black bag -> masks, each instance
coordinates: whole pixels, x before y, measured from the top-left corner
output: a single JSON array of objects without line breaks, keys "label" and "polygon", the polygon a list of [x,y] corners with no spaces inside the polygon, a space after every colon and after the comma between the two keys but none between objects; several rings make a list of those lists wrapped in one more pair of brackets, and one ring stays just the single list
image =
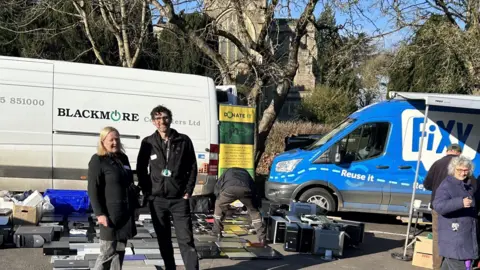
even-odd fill
[{"label": "black bag", "polygon": [[213,211],[214,202],[211,196],[194,196],[189,198],[190,207],[191,213],[199,213],[208,214]]},{"label": "black bag", "polygon": [[131,201],[131,205],[136,209],[144,207],[145,201],[144,202],[144,197],[141,193],[141,191],[140,187],[139,187],[133,183],[132,182],[128,188],[128,192],[129,200]]}]

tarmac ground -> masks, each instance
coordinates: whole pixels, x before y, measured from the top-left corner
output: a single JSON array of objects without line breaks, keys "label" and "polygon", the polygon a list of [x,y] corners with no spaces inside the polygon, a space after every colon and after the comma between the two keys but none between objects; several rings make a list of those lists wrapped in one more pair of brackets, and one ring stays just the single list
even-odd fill
[{"label": "tarmac ground", "polygon": [[[333,261],[323,261],[319,255],[303,254],[284,251],[281,244],[272,244],[270,245],[285,256],[281,260],[254,260],[204,259],[200,261],[200,268],[221,270],[225,269],[292,269],[406,269],[424,269],[411,266],[411,261],[403,261],[392,258],[391,253],[396,252],[402,252],[405,241],[406,225],[397,220],[394,216],[359,213],[341,213],[335,216],[345,219],[365,222],[365,236],[364,241],[358,248],[348,248],[344,250],[344,256]],[[42,270],[52,269],[49,256],[43,256],[42,249],[28,248],[11,248],[7,249],[0,249],[0,268],[7,270]],[[247,239],[255,242],[255,235],[248,235]],[[408,253],[412,254],[413,250],[409,248]],[[148,269],[146,268],[128,268],[132,269]],[[184,269],[180,265],[178,269]]]}]

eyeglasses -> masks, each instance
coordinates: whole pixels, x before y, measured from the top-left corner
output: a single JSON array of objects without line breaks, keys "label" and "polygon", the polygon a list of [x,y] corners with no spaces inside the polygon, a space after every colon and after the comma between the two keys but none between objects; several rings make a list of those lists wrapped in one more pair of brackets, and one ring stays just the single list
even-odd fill
[{"label": "eyeglasses", "polygon": [[461,169],[457,168],[456,171],[458,172],[469,173],[470,169]]},{"label": "eyeglasses", "polygon": [[168,121],[170,118],[167,116],[157,116],[159,117],[155,117],[154,116],[153,121],[161,121],[159,120]]}]

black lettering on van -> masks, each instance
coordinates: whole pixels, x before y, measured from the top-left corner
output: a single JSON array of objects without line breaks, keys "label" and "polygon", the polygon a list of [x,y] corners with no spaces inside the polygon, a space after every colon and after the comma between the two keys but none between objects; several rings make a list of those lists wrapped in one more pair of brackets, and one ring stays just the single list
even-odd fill
[{"label": "black lettering on van", "polygon": [[58,116],[66,116],[66,109],[64,108],[58,108]]},{"label": "black lettering on van", "polygon": [[[86,110],[79,109],[61,108],[57,108],[57,115],[60,117],[87,118],[85,119],[97,119],[117,121],[123,120],[122,121],[138,122],[140,119],[139,113],[123,113],[116,110],[112,111],[106,111],[94,110],[84,109]],[[145,121],[149,121],[149,117],[145,117]]]},{"label": "black lettering on van", "polygon": [[82,113],[82,117],[85,118],[90,118],[90,113],[89,115],[90,111],[88,110],[84,110]]},{"label": "black lettering on van", "polygon": [[108,111],[100,111],[100,119],[110,119],[110,112]]},{"label": "black lettering on van", "polygon": [[93,111],[92,109],[90,118],[97,119],[99,119],[98,113],[100,112],[98,111]]},{"label": "black lettering on van", "polygon": [[73,117],[77,117],[81,118],[82,116],[81,112],[79,111],[81,110],[76,110],[74,115],[73,116]]},{"label": "black lettering on van", "polygon": [[123,121],[139,121],[139,115],[134,113],[123,113]]},{"label": "black lettering on van", "polygon": [[123,113],[123,121],[131,121],[130,117],[130,113]]}]

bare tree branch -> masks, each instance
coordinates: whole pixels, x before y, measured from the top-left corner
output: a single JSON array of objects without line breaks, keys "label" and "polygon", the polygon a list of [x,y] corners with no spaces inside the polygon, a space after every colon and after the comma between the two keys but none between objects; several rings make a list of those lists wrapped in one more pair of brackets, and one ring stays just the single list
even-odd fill
[{"label": "bare tree branch", "polygon": [[97,46],[93,36],[90,30],[90,27],[88,19],[85,10],[84,11],[85,4],[83,0],[73,0],[72,2],[79,14],[82,18],[82,20],[84,27],[86,35],[89,40],[95,55],[99,62],[103,65],[105,65],[105,62]]},{"label": "bare tree branch", "polygon": [[275,8],[277,7],[279,1],[277,0],[272,0],[272,2],[267,6],[267,10],[265,14],[264,23],[260,31],[257,44],[255,44],[259,47],[254,48],[257,52],[261,52],[265,51],[264,42],[266,37],[268,33],[268,29],[270,28],[275,12]]},{"label": "bare tree branch", "polygon": [[449,10],[444,0],[435,0],[436,5],[438,5],[443,11],[450,22],[454,25],[458,27],[458,25],[453,17],[453,15]]},{"label": "bare tree branch", "polygon": [[120,2],[120,12],[121,30],[121,34],[123,41],[123,45],[126,61],[126,63],[128,67],[132,67],[131,57],[130,50],[130,45],[129,38],[127,33],[126,16],[125,5],[125,1],[123,0],[119,0]]},{"label": "bare tree branch", "polygon": [[146,33],[149,23],[146,19],[147,11],[147,0],[144,0],[142,4],[142,11],[141,26],[142,28],[137,43],[138,44],[136,49],[135,54],[132,60],[132,65],[135,65],[142,49],[143,44]]},{"label": "bare tree branch", "polygon": [[165,24],[155,25],[155,26],[167,29],[174,32],[179,32],[183,33],[201,50],[212,60],[219,69],[222,75],[222,79],[225,84],[232,84],[234,80],[231,76],[229,67],[227,63],[220,54],[211,48],[206,42],[206,41],[191,31],[188,31],[184,28],[183,28],[177,24],[183,25],[183,23],[179,22],[175,19],[170,21],[170,23]]},{"label": "bare tree branch", "polygon": [[[119,30],[120,32],[120,28],[115,25],[114,26],[115,21],[110,11],[109,12],[104,0],[98,0],[101,13],[103,19],[106,24],[108,30],[113,34],[118,33]],[[107,16],[107,11],[108,11],[108,15]]]},{"label": "bare tree branch", "polygon": [[[174,10],[174,6],[171,0],[164,0],[165,6],[163,6],[155,0],[151,0],[151,3],[159,10],[163,10],[165,14],[169,19],[168,27],[172,27],[172,31],[179,31],[183,33],[203,51],[215,64],[219,69],[222,75],[223,80],[225,84],[232,84],[234,80],[231,73],[227,63],[220,54],[211,48],[204,39],[203,39],[194,32],[187,28],[186,24],[183,18],[177,15]],[[165,27],[160,25],[156,26]]]},{"label": "bare tree branch", "polygon": [[[249,48],[253,48],[253,45],[255,42],[248,32],[244,17],[245,15],[243,11],[241,0],[233,0],[235,10],[237,14],[239,25],[240,34],[242,38],[245,43],[245,47]],[[244,45],[240,43],[241,44],[239,44],[242,48]]]},{"label": "bare tree branch", "polygon": [[69,62],[74,62],[76,61],[81,57],[87,53],[93,50],[91,49],[93,48],[90,48],[86,50],[77,55],[74,59],[69,60]]}]

